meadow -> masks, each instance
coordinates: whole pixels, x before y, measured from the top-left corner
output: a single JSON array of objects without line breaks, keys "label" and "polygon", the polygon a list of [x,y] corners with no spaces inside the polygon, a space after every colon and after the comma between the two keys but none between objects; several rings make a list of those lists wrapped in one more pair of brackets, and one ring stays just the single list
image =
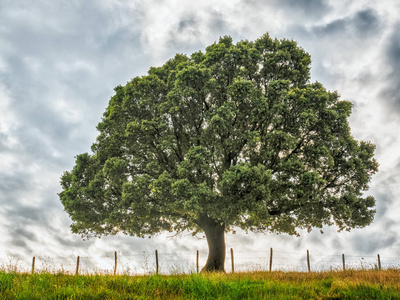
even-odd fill
[{"label": "meadow", "polygon": [[174,275],[144,275],[138,276],[93,274],[89,275],[70,275],[63,273],[54,274],[43,272],[34,274],[0,271],[0,299],[400,299],[400,269],[388,269],[386,270],[357,270],[318,272],[289,272],[275,271],[271,272],[261,271],[237,273],[221,273]]}]

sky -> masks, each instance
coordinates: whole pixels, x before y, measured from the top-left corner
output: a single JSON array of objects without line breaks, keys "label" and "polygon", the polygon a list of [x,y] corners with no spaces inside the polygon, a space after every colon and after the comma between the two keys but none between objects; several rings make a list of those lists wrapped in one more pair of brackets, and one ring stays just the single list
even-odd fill
[{"label": "sky", "polygon": [[301,231],[300,237],[270,234],[248,234],[241,232],[226,235],[227,248],[233,247],[236,251],[267,251],[271,247],[277,250],[302,253],[309,249],[313,253],[333,254],[344,253],[363,256],[400,257],[400,193],[400,137],[398,130],[400,121],[400,2],[393,0],[370,1],[289,0],[210,0],[196,1],[174,0],[37,0],[0,0],[0,263],[11,257],[25,258],[35,256],[108,255],[116,250],[124,255],[157,249],[161,252],[207,252],[206,239],[185,233],[173,238],[170,234],[162,234],[152,239],[119,236],[85,240],[70,231],[71,220],[64,210],[57,194],[61,191],[60,178],[64,171],[72,170],[77,154],[88,152],[97,135],[96,126],[100,120],[117,85],[124,85],[134,77],[145,75],[151,66],[160,66],[177,53],[189,54],[204,49],[222,36],[229,35],[237,42],[244,39],[254,40],[268,32],[271,37],[293,39],[312,56],[311,82],[319,81],[329,90],[339,92],[341,98],[353,102],[353,112],[349,120],[353,136],[357,139],[370,141],[376,144],[376,158],[380,165],[379,172],[373,176],[368,194],[376,198],[376,215],[372,224],[365,228],[339,233],[335,227],[324,228],[324,235],[315,229],[310,233]]}]

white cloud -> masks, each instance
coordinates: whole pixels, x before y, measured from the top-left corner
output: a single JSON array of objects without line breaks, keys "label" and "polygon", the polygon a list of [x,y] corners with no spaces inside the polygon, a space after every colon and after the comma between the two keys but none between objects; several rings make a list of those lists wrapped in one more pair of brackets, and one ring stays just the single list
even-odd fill
[{"label": "white cloud", "polygon": [[6,88],[0,82],[0,133],[1,139],[0,144],[10,149],[17,146],[18,142],[18,138],[14,135],[14,131],[19,127],[18,121],[10,107],[11,98]]}]

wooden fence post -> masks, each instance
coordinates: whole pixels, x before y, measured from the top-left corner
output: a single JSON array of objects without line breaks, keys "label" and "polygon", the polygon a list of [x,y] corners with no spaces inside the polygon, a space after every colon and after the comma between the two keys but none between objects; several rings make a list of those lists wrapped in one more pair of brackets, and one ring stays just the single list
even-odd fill
[{"label": "wooden fence post", "polygon": [[380,271],[381,269],[381,263],[380,256],[381,255],[377,254],[378,262],[378,267]]},{"label": "wooden fence post", "polygon": [[307,248],[307,260],[308,272],[310,272],[310,262],[309,251]]},{"label": "wooden fence post", "polygon": [[32,274],[34,274],[35,270],[35,257],[33,257],[32,262]]},{"label": "wooden fence post", "polygon": [[199,250],[197,250],[196,259],[196,268],[198,274],[199,272]]},{"label": "wooden fence post", "polygon": [[159,251],[155,250],[156,262],[156,272],[157,276],[159,272],[159,265],[158,252]]},{"label": "wooden fence post", "polygon": [[270,254],[269,269],[270,273],[272,270],[272,266],[273,252],[273,248],[270,248]]},{"label": "wooden fence post", "polygon": [[346,255],[342,254],[342,259],[343,267],[343,271],[347,270],[346,269],[345,264],[345,256]]},{"label": "wooden fence post", "polygon": [[80,274],[79,273],[79,268],[80,260],[80,256],[77,256],[77,262],[76,271],[76,275]]},{"label": "wooden fence post", "polygon": [[115,264],[114,271],[114,275],[116,275],[117,267],[117,251],[115,251]]},{"label": "wooden fence post", "polygon": [[230,248],[231,255],[231,259],[232,273],[234,273],[234,257],[233,248]]}]

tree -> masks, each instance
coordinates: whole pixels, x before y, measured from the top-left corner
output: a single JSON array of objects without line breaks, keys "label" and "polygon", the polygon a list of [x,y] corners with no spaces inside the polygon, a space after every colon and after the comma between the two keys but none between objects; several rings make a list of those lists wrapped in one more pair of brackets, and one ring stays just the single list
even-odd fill
[{"label": "tree", "polygon": [[97,128],[100,133],[92,147],[92,154],[79,154],[72,172],[64,172],[61,181],[63,191],[58,195],[73,221],[72,231],[86,237],[123,233],[139,237],[151,236],[164,230],[178,232],[185,230],[195,233],[204,231],[210,249],[204,271],[224,270],[225,250],[224,234],[238,227],[247,231],[297,234],[297,229],[321,228],[326,225],[336,225],[339,231],[368,225],[373,220],[375,199],[364,195],[372,175],[377,171],[378,165],[373,156],[375,146],[369,142],[357,141],[351,136],[348,121],[352,106],[351,102],[340,100],[337,92],[329,92],[319,83],[309,83],[311,57],[293,41],[272,39],[267,34],[254,41],[240,41],[235,46],[227,35],[205,49],[205,53],[197,52],[189,56],[179,54],[160,67],[151,67],[146,76],[134,78],[124,86],[117,86],[102,119]]}]

